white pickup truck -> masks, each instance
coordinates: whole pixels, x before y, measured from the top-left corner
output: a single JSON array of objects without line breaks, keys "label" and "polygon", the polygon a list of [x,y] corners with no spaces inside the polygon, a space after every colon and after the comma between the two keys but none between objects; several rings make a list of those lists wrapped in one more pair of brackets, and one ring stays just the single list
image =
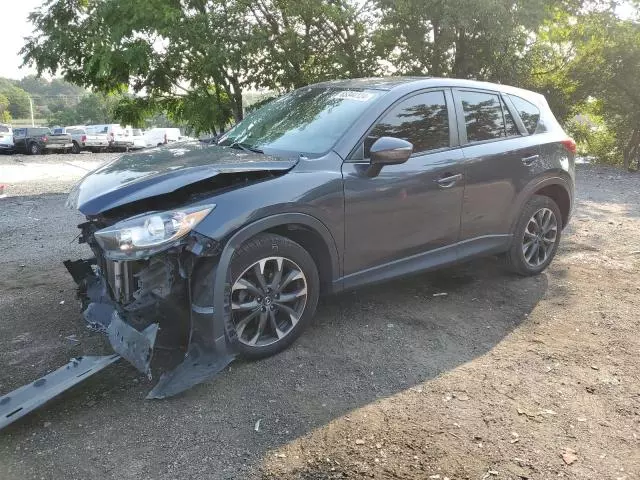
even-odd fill
[{"label": "white pickup truck", "polygon": [[65,133],[71,135],[73,143],[71,150],[72,153],[79,153],[82,151],[86,151],[97,152],[105,150],[109,147],[109,143],[107,135],[102,133],[97,133],[97,130],[91,127],[81,126],[69,126],[67,127],[58,127],[53,129],[53,134],[61,134]]}]

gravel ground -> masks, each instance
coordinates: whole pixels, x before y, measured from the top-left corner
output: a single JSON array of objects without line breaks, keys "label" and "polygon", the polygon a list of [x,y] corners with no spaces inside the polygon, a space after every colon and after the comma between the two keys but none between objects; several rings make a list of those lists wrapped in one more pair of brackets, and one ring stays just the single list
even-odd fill
[{"label": "gravel ground", "polygon": [[[329,479],[348,478],[471,479],[597,479],[628,480],[640,478],[640,240],[640,176],[609,169],[581,166],[578,173],[578,208],[551,269],[537,278],[520,278],[504,273],[493,258],[324,299],[313,324],[293,347],[277,356],[255,363],[237,362],[216,378],[175,398],[162,401],[143,400],[152,384],[123,362],[100,373],[0,433],[0,479]],[[72,356],[110,351],[104,339],[85,330],[74,296],[74,285],[60,261],[86,255],[85,249],[74,242],[79,215],[63,208],[65,197],[59,193],[74,180],[51,175],[26,182],[2,180],[17,167],[15,157],[0,158],[0,180],[14,196],[0,200],[0,363],[0,393],[12,390],[65,363]],[[37,158],[56,172],[62,160],[86,167],[107,158],[107,154]],[[73,346],[65,337],[75,334],[81,345]],[[27,169],[36,160],[21,156]]]},{"label": "gravel ground", "polygon": [[5,185],[4,192],[7,196],[26,195],[45,193],[65,193],[81,178],[90,171],[122,154],[114,153],[95,153],[83,152],[77,155],[67,154],[50,154],[35,156],[18,154],[14,155],[0,155],[0,185]]}]

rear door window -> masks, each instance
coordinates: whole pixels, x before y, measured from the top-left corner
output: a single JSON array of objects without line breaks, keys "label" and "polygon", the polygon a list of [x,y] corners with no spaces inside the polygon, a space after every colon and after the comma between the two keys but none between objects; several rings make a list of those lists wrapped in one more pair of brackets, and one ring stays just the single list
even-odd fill
[{"label": "rear door window", "polygon": [[534,104],[515,95],[509,95],[510,98],[529,134],[539,133],[543,130],[540,124],[540,110]]},{"label": "rear door window", "polygon": [[450,147],[449,136],[449,121],[444,91],[432,91],[413,96],[399,103],[383,116],[366,138],[364,156],[368,159],[371,146],[378,138],[386,136],[400,138],[412,143],[414,147],[414,154]]},{"label": "rear door window", "polygon": [[9,133],[10,131],[9,127],[8,127],[4,125],[0,125],[0,133]]},{"label": "rear door window", "polygon": [[466,126],[467,140],[469,143],[503,138],[507,136],[500,95],[486,92],[466,91],[458,91],[457,94],[461,102],[464,116],[464,121]]},{"label": "rear door window", "polygon": [[14,130],[13,135],[15,137],[25,137],[26,135],[26,129],[22,128],[19,128]]}]

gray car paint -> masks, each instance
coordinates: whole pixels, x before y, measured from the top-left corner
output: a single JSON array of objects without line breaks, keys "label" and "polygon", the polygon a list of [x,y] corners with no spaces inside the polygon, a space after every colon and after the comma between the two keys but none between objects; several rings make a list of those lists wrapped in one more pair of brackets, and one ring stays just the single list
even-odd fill
[{"label": "gray car paint", "polygon": [[[320,84],[316,87],[355,88],[377,88],[385,91],[340,138],[332,150],[316,158],[290,159],[282,152],[271,152],[265,147],[265,154],[274,154],[264,163],[265,157],[215,146],[200,148],[195,165],[185,165],[172,147],[126,157],[132,165],[138,160],[146,162],[146,173],[109,166],[89,176],[80,187],[79,204],[84,213],[91,214],[171,190],[223,172],[273,170],[287,170],[286,174],[219,193],[193,203],[216,203],[217,208],[195,228],[196,232],[221,242],[244,226],[279,214],[298,213],[314,218],[330,232],[332,242],[328,247],[339,261],[339,268],[332,270],[334,290],[444,264],[474,255],[504,250],[508,247],[510,228],[523,203],[533,192],[533,185],[559,184],[573,196],[572,157],[557,143],[567,137],[554,119],[548,132],[466,146],[459,120],[450,119],[457,129],[450,150],[413,157],[403,165],[385,166],[377,177],[363,176],[366,165],[345,161],[384,112],[407,96],[430,89],[470,88],[513,94],[540,104],[538,94],[511,87],[465,80],[425,78],[391,78],[337,81]],[[440,189],[433,181],[448,173],[462,173],[463,177],[452,189]],[[540,159],[532,166],[523,166],[521,157],[540,151]],[[112,181],[106,173],[116,173],[120,180]],[[543,150],[539,143],[550,145]]]}]

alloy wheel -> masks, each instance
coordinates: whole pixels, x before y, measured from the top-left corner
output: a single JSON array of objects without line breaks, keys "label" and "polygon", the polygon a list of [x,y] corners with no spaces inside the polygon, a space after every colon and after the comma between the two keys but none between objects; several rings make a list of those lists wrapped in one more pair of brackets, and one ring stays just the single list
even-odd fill
[{"label": "alloy wheel", "polygon": [[538,267],[544,263],[550,256],[558,237],[558,221],[553,211],[548,208],[542,208],[534,213],[526,225],[522,241],[522,250],[525,261],[531,267]]},{"label": "alloy wheel", "polygon": [[232,318],[239,342],[252,347],[259,347],[269,345],[279,341],[290,333],[303,315],[307,301],[307,280],[301,268],[293,261],[284,257],[275,256],[264,258],[254,263],[241,273],[232,286],[231,299]]}]

